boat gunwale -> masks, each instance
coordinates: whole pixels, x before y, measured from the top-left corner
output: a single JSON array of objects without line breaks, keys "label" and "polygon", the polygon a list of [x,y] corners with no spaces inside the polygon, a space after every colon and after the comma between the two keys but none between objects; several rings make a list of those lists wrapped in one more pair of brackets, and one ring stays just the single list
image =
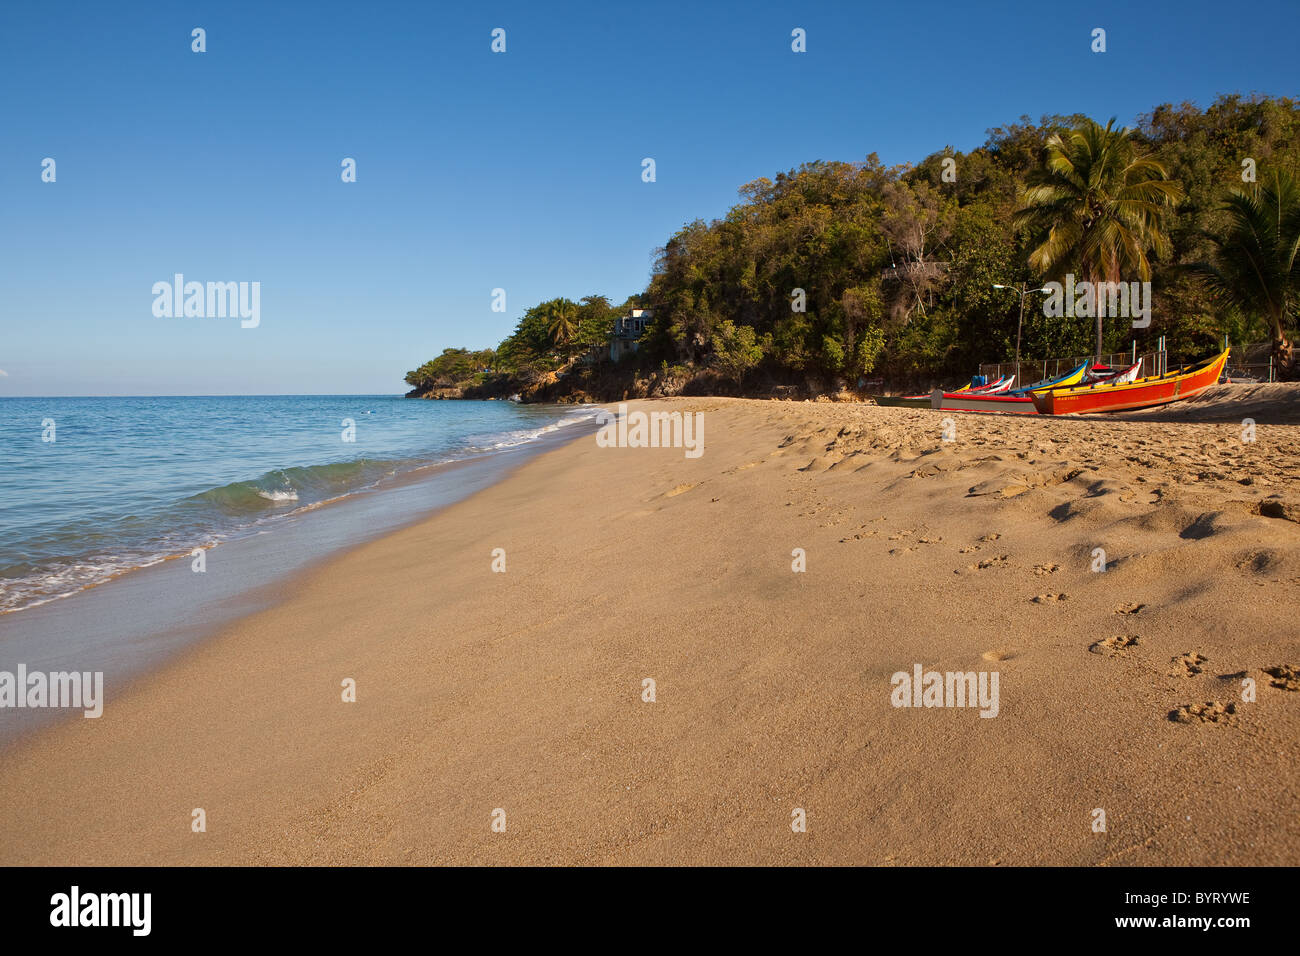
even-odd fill
[{"label": "boat gunwale", "polygon": [[1052,390],[1054,396],[1068,397],[1072,394],[1085,394],[1107,388],[1120,391],[1157,383],[1173,382],[1207,370],[1215,363],[1222,359],[1226,360],[1229,352],[1225,351],[1202,361],[1181,366],[1172,371],[1159,375],[1148,376],[1125,383],[1108,382],[1104,381],[1085,385]]}]

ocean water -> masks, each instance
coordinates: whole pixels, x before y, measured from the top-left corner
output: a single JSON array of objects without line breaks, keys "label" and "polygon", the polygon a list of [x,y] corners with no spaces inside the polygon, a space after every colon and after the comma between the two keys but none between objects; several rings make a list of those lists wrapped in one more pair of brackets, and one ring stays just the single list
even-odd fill
[{"label": "ocean water", "polygon": [[521,405],[499,401],[422,401],[390,396],[215,397],[0,398],[0,617],[82,591],[128,571],[246,536],[275,531],[278,522],[350,496],[363,495],[438,464],[478,458],[534,442],[553,431],[594,418],[595,408]]}]

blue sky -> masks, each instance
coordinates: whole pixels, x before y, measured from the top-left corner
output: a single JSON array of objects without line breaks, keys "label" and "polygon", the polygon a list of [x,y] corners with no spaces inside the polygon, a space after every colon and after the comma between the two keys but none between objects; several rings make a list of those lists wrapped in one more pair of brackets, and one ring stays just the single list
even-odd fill
[{"label": "blue sky", "polygon": [[[772,3],[514,4],[352,3],[67,3],[52,0],[0,9],[0,395],[395,393],[405,372],[451,345],[495,346],[527,306],[548,297],[602,293],[617,302],[646,285],[654,250],[686,221],[724,215],[742,183],[817,159],[915,161],[948,145],[964,151],[984,143],[987,129],[1030,115],[1079,112],[1129,123],[1158,103],[1191,100],[1203,106],[1223,92],[1296,94],[1294,47],[1300,12],[1295,0],[1262,0],[1230,9],[1219,3]],[[237,319],[155,318],[151,287],[179,272],[188,280],[261,282],[261,325],[244,330]],[[1090,52],[1092,28],[1107,29],[1107,53]],[[357,160],[357,183],[340,182],[342,158]],[[191,52],[192,28],[206,29],[207,53]],[[807,53],[789,49],[795,26],[807,31]],[[494,27],[506,29],[506,53],[489,50]],[[641,182],[642,158],[656,160],[657,182]],[[56,159],[57,182],[41,182],[43,158]],[[491,311],[492,289],[505,288],[507,312]]]}]

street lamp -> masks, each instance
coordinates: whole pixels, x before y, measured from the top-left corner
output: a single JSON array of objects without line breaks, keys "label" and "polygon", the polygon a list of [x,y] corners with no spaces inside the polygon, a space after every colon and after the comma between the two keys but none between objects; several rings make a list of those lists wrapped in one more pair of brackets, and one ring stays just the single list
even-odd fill
[{"label": "street lamp", "polygon": [[1051,292],[1049,288],[1027,289],[1024,281],[1017,286],[1010,286],[999,284],[993,284],[994,289],[1007,289],[1018,292],[1020,299],[1020,306],[1015,357],[1015,365],[1016,385],[1020,386],[1020,359],[1021,333],[1023,322],[1025,297],[1031,292]]}]

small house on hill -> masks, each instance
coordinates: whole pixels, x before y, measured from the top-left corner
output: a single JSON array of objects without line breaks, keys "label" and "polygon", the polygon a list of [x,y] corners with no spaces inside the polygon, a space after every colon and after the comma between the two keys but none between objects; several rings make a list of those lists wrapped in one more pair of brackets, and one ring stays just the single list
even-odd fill
[{"label": "small house on hill", "polygon": [[626,355],[637,351],[639,347],[639,340],[653,318],[652,310],[644,309],[632,309],[628,315],[615,319],[609,350],[611,360],[617,362]]}]

